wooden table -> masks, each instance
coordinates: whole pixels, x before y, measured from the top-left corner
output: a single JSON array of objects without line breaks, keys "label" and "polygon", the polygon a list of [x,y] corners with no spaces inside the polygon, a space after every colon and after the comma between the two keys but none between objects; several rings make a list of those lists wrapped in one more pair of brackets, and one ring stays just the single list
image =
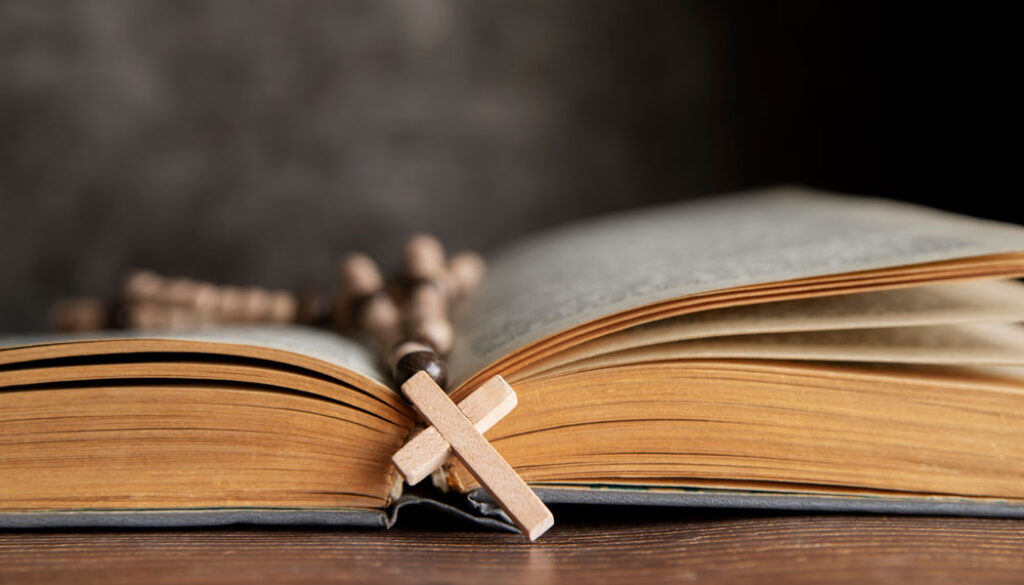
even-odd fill
[{"label": "wooden table", "polygon": [[0,583],[257,583],[315,583],[336,582],[435,583],[484,582],[488,584],[577,582],[629,584],[663,582],[724,583],[794,582],[799,583],[1024,583],[1024,520],[891,516],[764,514],[676,509],[616,509],[579,507],[555,509],[557,523],[550,533],[531,545],[512,534],[488,532],[425,513],[403,519],[401,527],[389,531],[234,527],[219,529],[143,531],[24,531],[0,533]]}]

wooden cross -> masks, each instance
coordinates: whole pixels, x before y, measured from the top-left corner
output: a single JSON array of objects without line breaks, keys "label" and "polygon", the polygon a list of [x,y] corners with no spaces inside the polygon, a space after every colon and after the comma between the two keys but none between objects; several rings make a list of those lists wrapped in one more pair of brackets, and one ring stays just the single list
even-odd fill
[{"label": "wooden cross", "polygon": [[391,459],[410,486],[416,484],[442,465],[453,453],[506,513],[525,536],[532,541],[548,530],[554,522],[551,512],[514,470],[489,443],[482,434],[515,407],[517,400],[513,389],[499,376],[494,376],[457,405],[445,393],[425,372],[420,371],[401,386],[402,391],[431,426],[408,441]]}]

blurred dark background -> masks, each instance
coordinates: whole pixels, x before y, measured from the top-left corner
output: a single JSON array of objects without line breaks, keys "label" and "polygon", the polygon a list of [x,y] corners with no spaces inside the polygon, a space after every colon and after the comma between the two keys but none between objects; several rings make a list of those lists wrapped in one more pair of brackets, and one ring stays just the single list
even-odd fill
[{"label": "blurred dark background", "polygon": [[136,267],[230,283],[325,289],[333,278],[332,260],[348,249],[363,249],[385,259],[395,258],[401,241],[413,231],[435,231],[452,248],[488,249],[547,225],[625,208],[785,182],[895,198],[1019,223],[1023,220],[1016,180],[1017,153],[998,140],[1016,139],[1015,102],[1007,94],[1019,73],[1011,18],[975,4],[945,8],[867,2],[681,2],[392,0],[351,2],[150,2],[146,1],[46,2],[29,0],[0,2],[0,332],[39,328],[46,303],[59,294],[112,294],[126,270]]}]

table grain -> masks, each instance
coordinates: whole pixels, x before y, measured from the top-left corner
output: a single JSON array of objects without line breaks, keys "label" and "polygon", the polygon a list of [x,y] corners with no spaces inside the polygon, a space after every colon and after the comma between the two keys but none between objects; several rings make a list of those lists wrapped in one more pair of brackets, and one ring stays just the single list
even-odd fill
[{"label": "table grain", "polygon": [[178,530],[136,530],[0,531],[0,583],[327,583],[331,582],[440,583],[484,582],[490,585],[509,583],[778,583],[1024,583],[1024,520],[911,516],[764,514],[666,509],[614,510],[585,507],[570,510],[556,509],[556,527],[532,545],[513,534],[492,532],[430,516],[412,519],[393,530],[242,527]]}]

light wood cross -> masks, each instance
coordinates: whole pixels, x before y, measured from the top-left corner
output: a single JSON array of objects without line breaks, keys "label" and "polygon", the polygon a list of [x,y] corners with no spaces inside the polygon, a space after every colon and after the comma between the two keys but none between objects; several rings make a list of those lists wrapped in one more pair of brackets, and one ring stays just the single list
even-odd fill
[{"label": "light wood cross", "polygon": [[548,530],[554,521],[552,513],[486,439],[481,435],[512,410],[518,401],[513,390],[499,375],[491,378],[457,405],[447,395],[426,373],[420,371],[401,386],[402,391],[431,426],[408,441],[392,458],[396,467],[410,485],[414,485],[429,475],[454,454],[506,513],[525,536],[532,541]]}]

